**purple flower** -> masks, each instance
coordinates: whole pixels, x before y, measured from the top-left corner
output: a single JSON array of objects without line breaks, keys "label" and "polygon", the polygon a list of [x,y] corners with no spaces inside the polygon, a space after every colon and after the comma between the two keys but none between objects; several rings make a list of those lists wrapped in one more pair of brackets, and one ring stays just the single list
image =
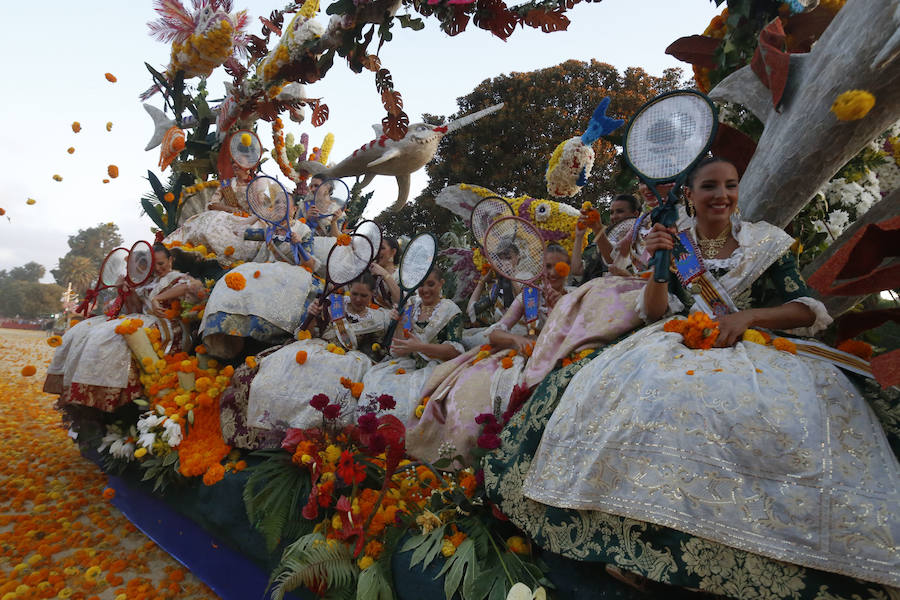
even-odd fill
[{"label": "purple flower", "polygon": [[477,440],[478,447],[489,450],[497,449],[501,444],[501,439],[495,434],[489,434],[485,433],[480,436]]},{"label": "purple flower", "polygon": [[341,404],[329,404],[322,409],[323,416],[327,419],[336,419],[340,416],[341,408]]},{"label": "purple flower", "polygon": [[392,395],[386,394],[381,394],[377,399],[380,409],[384,410],[388,410],[392,409],[397,405]]},{"label": "purple flower", "polygon": [[313,396],[309,404],[316,410],[321,412],[329,404],[330,400],[328,396],[320,393]]},{"label": "purple flower", "polygon": [[365,413],[358,418],[358,422],[361,432],[366,433],[374,433],[377,427],[377,418],[374,413]]}]

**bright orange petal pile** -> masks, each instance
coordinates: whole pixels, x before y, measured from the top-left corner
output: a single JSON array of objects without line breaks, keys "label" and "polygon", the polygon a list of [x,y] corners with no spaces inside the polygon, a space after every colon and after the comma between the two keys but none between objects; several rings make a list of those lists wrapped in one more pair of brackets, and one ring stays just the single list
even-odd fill
[{"label": "bright orange petal pile", "polygon": [[[0,549],[0,600],[54,598],[70,598],[76,600],[149,600],[159,598],[213,599],[217,596],[141,533],[104,498],[107,478],[95,465],[82,457],[61,427],[59,414],[52,408],[56,397],[41,393],[45,371],[53,352],[43,333],[0,329],[0,436],[5,441],[0,447]],[[19,371],[27,364],[38,365],[37,376],[25,379]]]}]

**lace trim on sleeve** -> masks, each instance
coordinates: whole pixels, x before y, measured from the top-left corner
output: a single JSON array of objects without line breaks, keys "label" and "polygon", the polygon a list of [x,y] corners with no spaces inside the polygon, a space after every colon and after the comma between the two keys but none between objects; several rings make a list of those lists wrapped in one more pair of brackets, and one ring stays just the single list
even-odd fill
[{"label": "lace trim on sleeve", "polygon": [[805,296],[793,299],[789,302],[795,302],[803,304],[811,309],[815,315],[815,321],[811,326],[807,327],[796,328],[788,331],[788,333],[804,336],[812,336],[824,329],[831,324],[833,320],[823,303],[811,297]]}]

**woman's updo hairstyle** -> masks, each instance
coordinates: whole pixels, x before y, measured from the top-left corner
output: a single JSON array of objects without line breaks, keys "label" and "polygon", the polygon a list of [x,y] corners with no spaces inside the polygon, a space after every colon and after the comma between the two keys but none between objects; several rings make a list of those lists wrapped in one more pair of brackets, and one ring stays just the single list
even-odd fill
[{"label": "woman's updo hairstyle", "polygon": [[167,258],[172,258],[172,255],[169,249],[165,245],[160,242],[155,242],[152,247],[154,253],[159,252],[163,253]]},{"label": "woman's updo hairstyle", "polygon": [[557,253],[563,255],[567,257],[567,259],[570,258],[568,251],[562,246],[556,243],[549,243],[546,247],[544,252],[546,256],[546,254]]},{"label": "woman's updo hairstyle", "polygon": [[440,266],[435,262],[426,277],[426,279],[432,275],[435,275],[436,278],[443,281],[445,279],[444,272]]},{"label": "woman's updo hairstyle", "polygon": [[358,283],[362,284],[366,286],[374,293],[376,289],[376,282],[375,278],[369,271],[365,271],[358,277],[352,283]]}]

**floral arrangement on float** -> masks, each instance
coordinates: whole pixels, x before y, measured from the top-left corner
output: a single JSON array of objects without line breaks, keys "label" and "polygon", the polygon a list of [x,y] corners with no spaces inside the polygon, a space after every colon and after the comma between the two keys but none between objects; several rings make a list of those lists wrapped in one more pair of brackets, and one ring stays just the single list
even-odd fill
[{"label": "floral arrangement on float", "polygon": [[[518,580],[546,586],[545,566],[531,554],[531,547],[486,504],[479,474],[471,467],[462,466],[461,457],[447,456],[432,465],[405,458],[405,427],[394,415],[384,413],[395,406],[393,396],[363,397],[360,383],[346,381],[344,395],[336,398],[316,394],[309,404],[322,415],[320,428],[288,430],[280,450],[255,452],[265,460],[252,468],[243,494],[249,520],[262,534],[270,551],[283,547],[281,561],[271,575],[272,598],[280,599],[289,591],[303,586],[318,595],[332,597],[391,598],[393,586],[391,563],[397,553],[409,553],[410,567],[440,564],[438,576],[444,576],[444,593],[448,600],[456,594],[473,599],[504,597]],[[354,424],[342,426],[349,414],[358,415]],[[361,396],[358,408],[351,398]]]}]

